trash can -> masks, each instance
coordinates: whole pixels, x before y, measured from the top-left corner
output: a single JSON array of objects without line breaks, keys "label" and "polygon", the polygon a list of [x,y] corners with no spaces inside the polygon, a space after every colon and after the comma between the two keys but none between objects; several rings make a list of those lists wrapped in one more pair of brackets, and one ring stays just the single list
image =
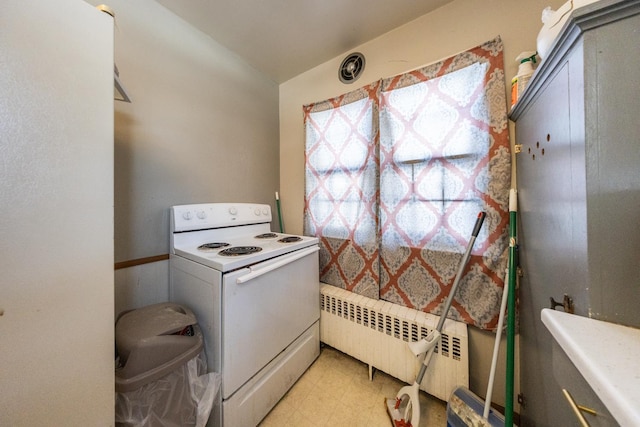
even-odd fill
[{"label": "trash can", "polygon": [[221,383],[221,374],[208,373],[203,348],[203,337],[194,314],[186,307],[171,303],[160,303],[127,312],[118,319],[115,329],[116,355],[115,389],[116,395],[115,421],[117,426],[181,427],[186,426],[205,426]]}]

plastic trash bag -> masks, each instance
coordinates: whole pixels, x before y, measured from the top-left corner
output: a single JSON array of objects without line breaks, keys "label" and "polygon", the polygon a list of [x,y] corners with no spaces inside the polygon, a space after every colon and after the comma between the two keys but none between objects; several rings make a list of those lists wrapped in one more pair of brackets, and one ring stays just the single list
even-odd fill
[{"label": "plastic trash bag", "polygon": [[218,373],[207,373],[204,351],[169,374],[157,380],[144,385],[137,389],[122,393],[116,393],[115,410],[115,418],[116,426],[127,427],[185,427],[189,426],[204,427],[208,419],[221,386],[222,376]]}]

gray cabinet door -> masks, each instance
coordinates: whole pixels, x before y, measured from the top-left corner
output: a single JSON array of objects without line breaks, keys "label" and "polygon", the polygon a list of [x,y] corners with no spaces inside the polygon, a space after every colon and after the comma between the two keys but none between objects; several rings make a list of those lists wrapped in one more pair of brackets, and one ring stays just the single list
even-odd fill
[{"label": "gray cabinet door", "polygon": [[[640,55],[640,13],[584,33],[584,67],[579,74],[584,77],[585,102],[581,109],[585,112],[585,162],[583,174],[586,180],[588,226],[589,306],[589,317],[640,328],[640,70],[638,59]],[[640,7],[640,2],[635,1],[637,14]]]},{"label": "gray cabinet door", "polygon": [[519,235],[520,257],[523,274],[519,293],[521,348],[521,389],[525,399],[521,412],[523,426],[569,426],[575,424],[575,419],[564,399],[551,371],[552,361],[552,337],[539,318],[541,310],[550,306],[550,296],[559,301],[564,294],[583,295],[571,289],[584,281],[585,272],[576,270],[576,258],[574,229],[575,211],[579,202],[573,189],[572,172],[571,116],[569,83],[571,63],[567,61],[547,83],[545,87],[518,121],[516,129],[518,141],[522,146],[522,152],[517,156],[520,226]]}]

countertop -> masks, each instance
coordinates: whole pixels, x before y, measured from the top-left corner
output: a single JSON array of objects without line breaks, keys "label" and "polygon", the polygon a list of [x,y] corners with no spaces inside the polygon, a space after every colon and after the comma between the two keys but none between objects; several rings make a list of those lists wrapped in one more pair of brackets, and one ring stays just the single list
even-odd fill
[{"label": "countertop", "polygon": [[621,426],[640,426],[640,329],[620,325],[544,308],[541,313],[542,321],[576,367]]}]

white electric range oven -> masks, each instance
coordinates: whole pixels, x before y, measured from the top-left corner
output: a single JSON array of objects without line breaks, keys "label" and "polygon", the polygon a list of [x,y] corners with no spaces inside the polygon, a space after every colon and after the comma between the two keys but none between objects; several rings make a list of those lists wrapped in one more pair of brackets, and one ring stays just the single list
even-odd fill
[{"label": "white electric range oven", "polygon": [[318,239],[314,237],[289,235],[271,231],[271,210],[269,205],[242,203],[209,203],[175,206],[170,209],[170,301],[189,307],[195,313],[204,336],[208,370],[222,373],[222,387],[208,425],[229,427],[257,425],[319,355],[319,296]]}]

